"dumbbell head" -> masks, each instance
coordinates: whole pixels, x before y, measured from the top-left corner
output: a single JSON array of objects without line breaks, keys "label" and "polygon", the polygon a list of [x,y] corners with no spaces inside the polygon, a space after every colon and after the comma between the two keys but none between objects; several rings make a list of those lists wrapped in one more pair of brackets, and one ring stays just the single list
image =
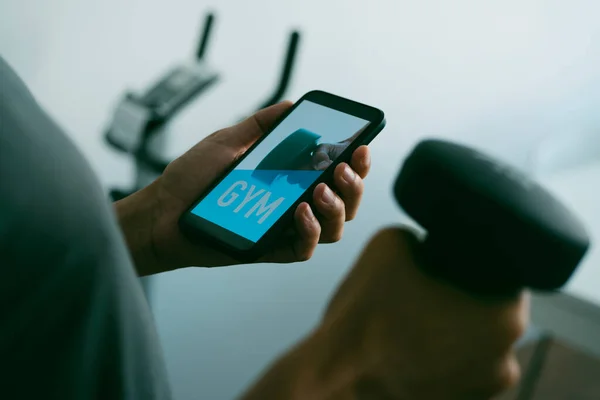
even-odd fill
[{"label": "dumbbell head", "polygon": [[527,287],[538,290],[551,291],[562,287],[573,273],[589,247],[589,238],[583,226],[573,214],[543,188],[515,169],[473,149],[441,140],[425,140],[418,144],[405,161],[394,187],[396,199],[405,212],[427,231],[422,253],[426,267],[430,272],[471,291],[493,294],[507,293]]},{"label": "dumbbell head", "polygon": [[318,142],[321,136],[305,129],[298,129],[292,133],[271,150],[256,167],[252,176],[263,181],[268,184],[272,183],[278,175],[285,174],[285,171],[292,171],[297,170],[311,161],[312,154],[318,146]]}]

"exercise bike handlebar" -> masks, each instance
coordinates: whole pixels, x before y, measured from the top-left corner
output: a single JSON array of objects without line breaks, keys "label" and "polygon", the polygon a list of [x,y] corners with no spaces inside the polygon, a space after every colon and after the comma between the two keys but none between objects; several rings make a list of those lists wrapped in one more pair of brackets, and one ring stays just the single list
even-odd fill
[{"label": "exercise bike handlebar", "polygon": [[299,31],[293,31],[290,36],[288,44],[287,51],[284,62],[278,85],[273,93],[258,109],[262,109],[268,107],[281,101],[289,85],[290,79],[292,74],[297,52],[300,35]]},{"label": "exercise bike handlebar", "polygon": [[196,59],[200,61],[204,57],[212,29],[214,20],[214,13],[210,13],[206,15],[205,21],[196,54]]}]

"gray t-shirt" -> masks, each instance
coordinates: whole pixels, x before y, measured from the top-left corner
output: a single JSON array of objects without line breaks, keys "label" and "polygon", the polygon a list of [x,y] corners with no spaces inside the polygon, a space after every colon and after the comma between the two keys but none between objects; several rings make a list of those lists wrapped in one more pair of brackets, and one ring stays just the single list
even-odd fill
[{"label": "gray t-shirt", "polygon": [[7,63],[0,58],[0,399],[169,399],[170,395],[166,372],[152,316],[109,201],[85,159],[61,130],[41,108]]}]

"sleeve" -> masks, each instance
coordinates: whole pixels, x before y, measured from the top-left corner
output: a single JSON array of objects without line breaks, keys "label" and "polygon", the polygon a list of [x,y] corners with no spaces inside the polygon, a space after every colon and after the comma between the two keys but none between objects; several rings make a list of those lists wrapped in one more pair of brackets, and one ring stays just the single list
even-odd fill
[{"label": "sleeve", "polygon": [[25,86],[0,57],[0,366],[0,398],[62,399],[169,399],[170,395],[163,359],[151,314],[109,202],[92,170],[73,144],[36,102]]}]

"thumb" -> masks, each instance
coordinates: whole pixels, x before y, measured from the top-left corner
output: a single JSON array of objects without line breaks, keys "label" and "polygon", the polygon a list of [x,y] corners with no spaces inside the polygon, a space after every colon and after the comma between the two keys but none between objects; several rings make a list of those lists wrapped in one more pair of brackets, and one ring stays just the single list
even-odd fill
[{"label": "thumb", "polygon": [[283,101],[259,111],[237,124],[222,130],[217,133],[219,139],[234,147],[238,147],[245,150],[254,144],[255,141],[268,132],[281,116],[292,107],[292,102],[288,101]]}]

